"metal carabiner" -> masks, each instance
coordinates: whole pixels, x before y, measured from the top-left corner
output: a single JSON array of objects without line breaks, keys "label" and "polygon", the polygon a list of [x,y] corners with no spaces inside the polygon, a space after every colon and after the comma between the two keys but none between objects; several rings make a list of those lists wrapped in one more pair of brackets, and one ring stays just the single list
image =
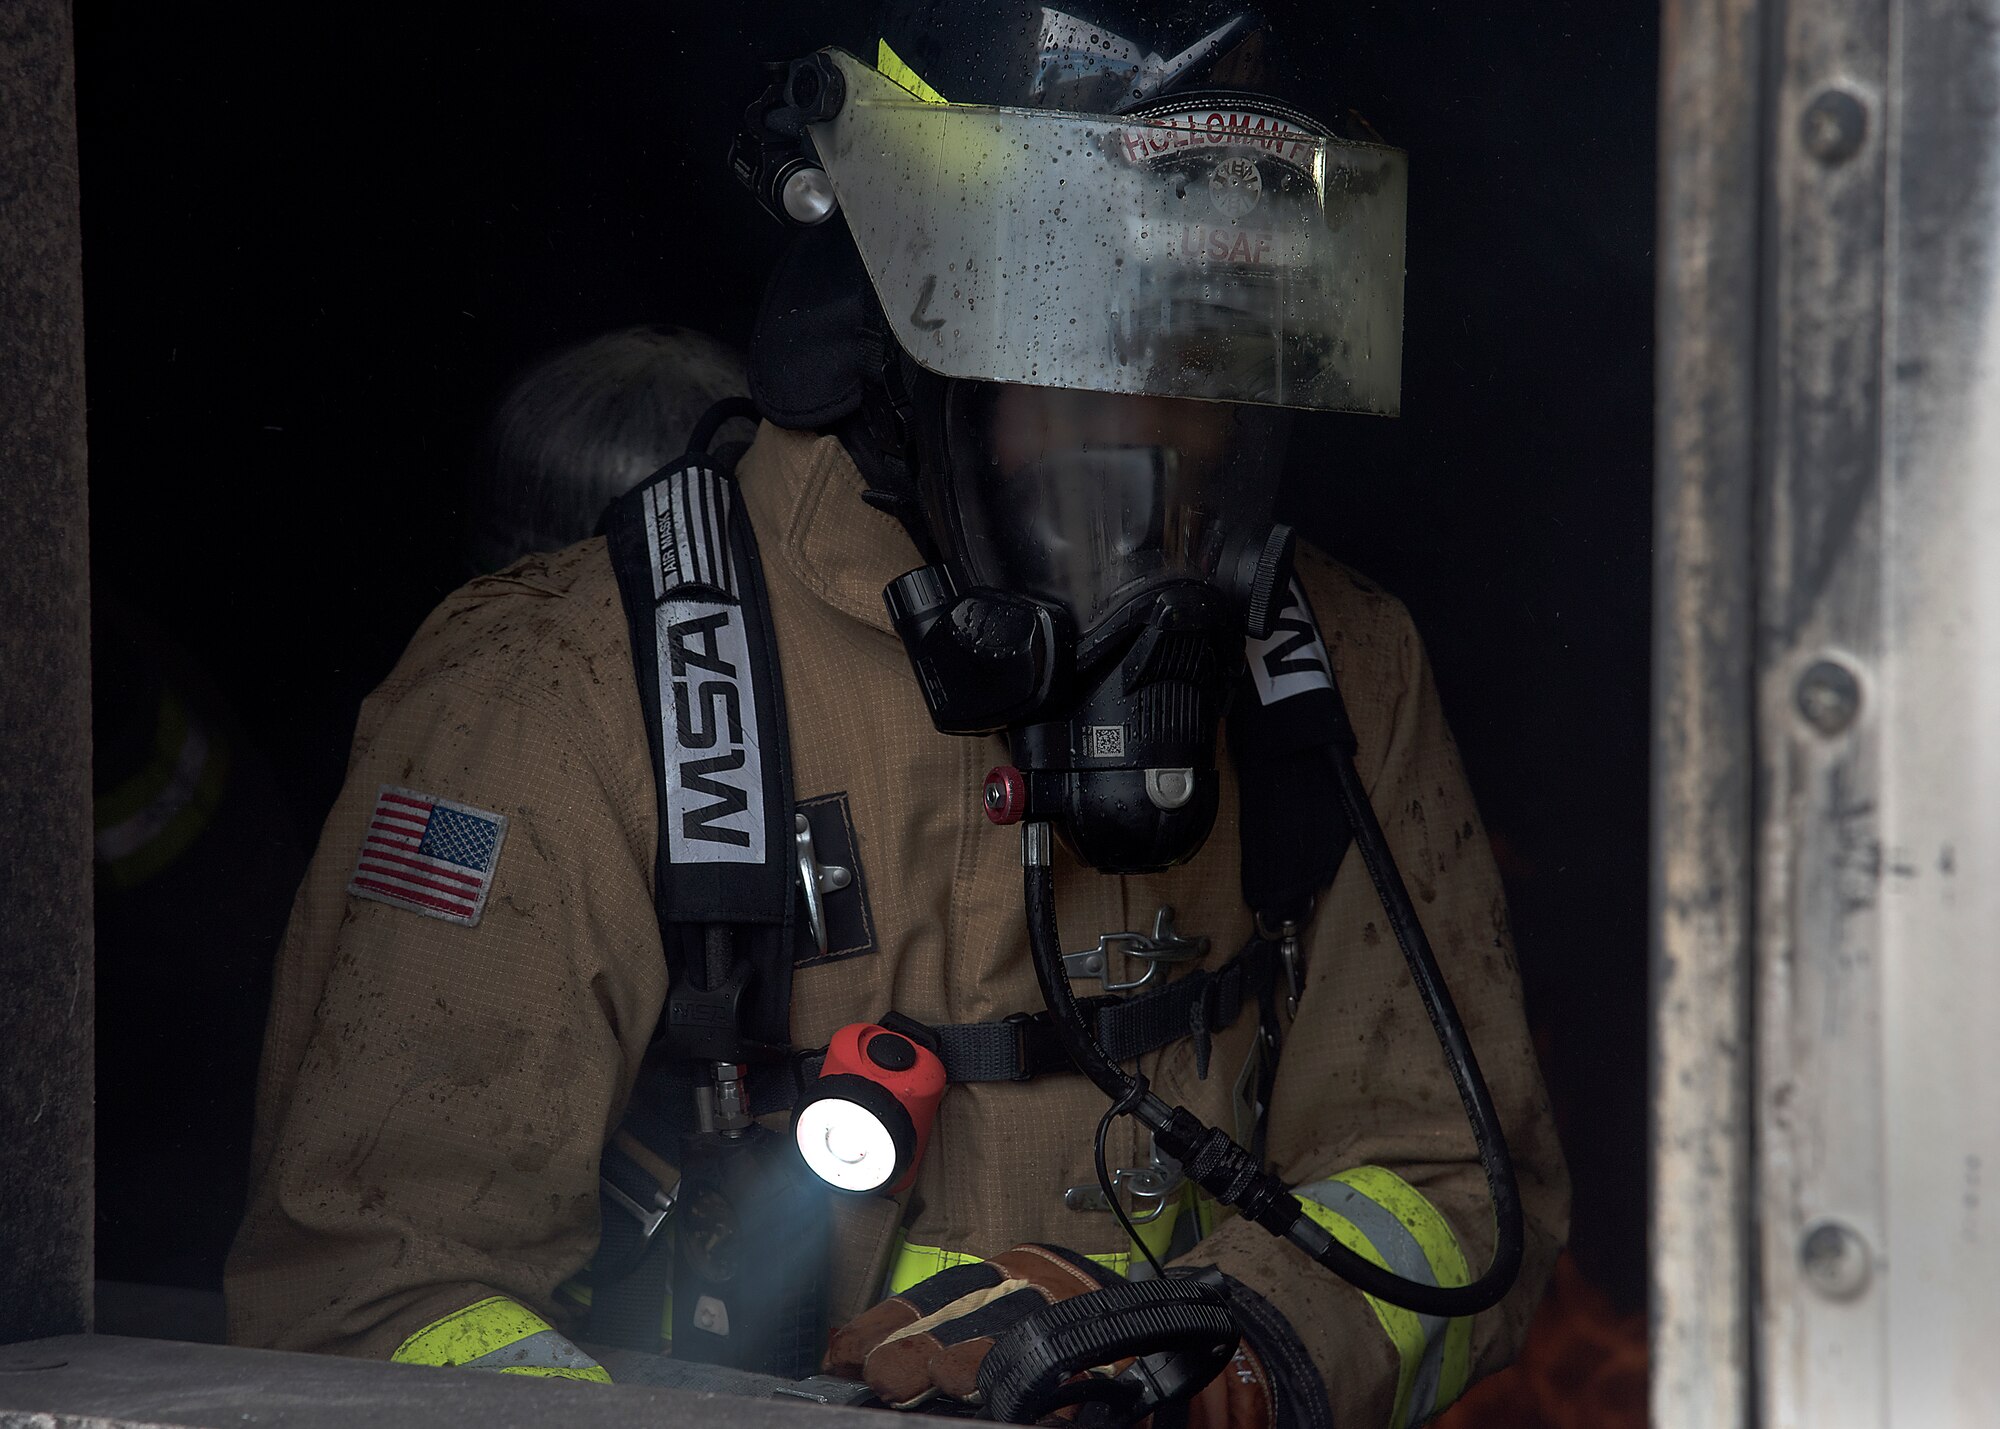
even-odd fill
[{"label": "metal carabiner", "polygon": [[[1113,1190],[1129,1192],[1134,1203],[1127,1217],[1135,1225],[1144,1225],[1158,1219],[1179,1197],[1186,1183],[1186,1177],[1179,1163],[1166,1156],[1155,1147],[1149,1154],[1150,1164],[1144,1167],[1119,1167],[1112,1170]],[[1064,1203],[1069,1210],[1110,1212],[1110,1208],[1100,1185],[1093,1183],[1065,1188]]]},{"label": "metal carabiner", "polygon": [[1287,993],[1287,1015],[1295,1019],[1303,988],[1303,963],[1302,932],[1311,919],[1316,908],[1316,899],[1309,899],[1304,916],[1300,919],[1283,921],[1275,931],[1269,927],[1261,913],[1255,916],[1256,931],[1261,938],[1278,944],[1280,961],[1284,971]]}]

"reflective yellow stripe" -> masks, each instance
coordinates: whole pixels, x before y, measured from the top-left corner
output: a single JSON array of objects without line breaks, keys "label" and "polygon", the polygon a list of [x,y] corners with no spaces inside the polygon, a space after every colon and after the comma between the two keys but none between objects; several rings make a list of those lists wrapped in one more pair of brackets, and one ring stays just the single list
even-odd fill
[{"label": "reflective yellow stripe", "polygon": [[93,817],[97,859],[104,874],[119,888],[135,887],[171,864],[206,830],[222,800],[229,768],[228,746],[192,718],[180,700],[170,689],[161,698],[154,751],[146,768],[116,789],[94,798]]},{"label": "reflective yellow stripe", "polygon": [[[1459,1286],[1471,1283],[1472,1273],[1449,1221],[1419,1192],[1389,1170],[1374,1166],[1359,1166],[1336,1175],[1333,1179],[1345,1182],[1390,1210],[1408,1228],[1422,1249],[1438,1285]],[[1462,1395],[1469,1380],[1472,1319],[1463,1316],[1447,1322],[1442,1371],[1438,1387],[1438,1412]]]},{"label": "reflective yellow stripe", "polygon": [[[1390,1423],[1397,1429],[1405,1423],[1408,1399],[1427,1341],[1421,1322],[1414,1313],[1370,1296],[1364,1296],[1397,1352],[1400,1366],[1395,1402]],[[1342,1244],[1376,1266],[1388,1270],[1387,1262],[1367,1237],[1342,1215],[1309,1199],[1302,1199],[1308,1215]]]},{"label": "reflective yellow stripe", "polygon": [[896,1248],[892,1255],[885,1293],[889,1295],[899,1294],[932,1275],[953,1267],[983,1260],[982,1256],[935,1247],[912,1244],[899,1232]]},{"label": "reflective yellow stripe", "polygon": [[512,1366],[499,1368],[497,1372],[501,1374],[564,1379],[586,1382],[608,1384],[612,1382],[608,1372],[600,1365],[593,1364],[586,1367],[576,1368],[552,1366]]},{"label": "reflective yellow stripe", "polygon": [[[1298,1191],[1307,1213],[1336,1239],[1374,1265],[1411,1279],[1447,1286],[1468,1284],[1472,1276],[1448,1222],[1417,1190],[1384,1168],[1364,1165]],[[1424,1316],[1370,1296],[1364,1296],[1398,1353],[1400,1369],[1390,1429],[1420,1424],[1445,1408],[1463,1392],[1469,1372],[1470,1320]]]},{"label": "reflective yellow stripe", "polygon": [[923,102],[943,105],[948,101],[925,81],[893,50],[885,39],[878,39],[877,71]]},{"label": "reflective yellow stripe", "polygon": [[[943,1270],[984,1259],[981,1255],[910,1243],[899,1234],[896,1250],[892,1254],[884,1295],[894,1295]],[[1154,1220],[1135,1226],[1138,1237],[1157,1257],[1165,1258],[1181,1214],[1197,1204],[1192,1183],[1184,1185],[1181,1195]],[[1087,1258],[1122,1277],[1128,1274],[1136,1251],[1088,1254]]]},{"label": "reflective yellow stripe", "polygon": [[557,1333],[548,1323],[513,1300],[495,1296],[474,1303],[430,1323],[406,1339],[391,1356],[392,1362],[440,1367],[493,1368],[499,1372],[610,1383],[609,1373]]}]

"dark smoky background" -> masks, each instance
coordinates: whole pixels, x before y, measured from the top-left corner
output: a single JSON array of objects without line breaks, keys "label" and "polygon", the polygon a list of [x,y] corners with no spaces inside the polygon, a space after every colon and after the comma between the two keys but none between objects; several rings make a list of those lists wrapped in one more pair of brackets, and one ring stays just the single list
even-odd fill
[{"label": "dark smoky background", "polygon": [[[147,6],[80,0],[76,10],[87,298],[101,824],[109,767],[156,763],[161,690],[176,689],[230,753],[222,812],[165,873],[131,888],[100,887],[100,1276],[210,1288],[239,1203],[263,977],[297,877],[340,781],[356,709],[432,604],[470,573],[460,553],[465,478],[486,416],[509,376],[549,349],[636,322],[683,323],[743,345],[780,234],[727,175],[723,154],[767,60],[870,39],[866,3],[711,5],[627,0],[363,10],[275,5]],[[1528,997],[1575,1173],[1578,1262],[1626,1308],[1643,1302],[1647,725],[1655,12],[1648,0],[1552,0],[1536,7],[1366,2],[1282,12],[1323,73],[1327,108],[1351,105],[1412,157],[1403,418],[1316,417],[1300,423],[1285,504],[1306,537],[1384,583],[1415,611],[1508,877]]]}]

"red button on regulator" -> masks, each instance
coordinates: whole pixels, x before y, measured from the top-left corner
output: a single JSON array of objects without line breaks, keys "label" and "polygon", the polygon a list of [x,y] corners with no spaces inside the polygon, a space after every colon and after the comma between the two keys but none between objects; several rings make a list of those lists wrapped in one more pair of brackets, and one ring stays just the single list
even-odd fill
[{"label": "red button on regulator", "polygon": [[1027,784],[1022,772],[1012,766],[1000,766],[993,769],[986,778],[984,789],[984,808],[989,819],[996,824],[1004,826],[1018,823],[1026,816],[1028,800]]}]

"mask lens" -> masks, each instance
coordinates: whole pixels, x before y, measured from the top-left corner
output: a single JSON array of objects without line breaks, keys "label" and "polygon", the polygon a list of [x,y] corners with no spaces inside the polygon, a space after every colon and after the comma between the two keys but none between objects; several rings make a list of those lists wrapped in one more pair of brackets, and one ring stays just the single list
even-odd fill
[{"label": "mask lens", "polygon": [[1282,411],[1191,400],[990,384],[954,384],[947,399],[947,431],[952,450],[943,526],[955,535],[964,566],[975,582],[1027,594],[1062,605],[1085,631],[1149,585],[1183,579],[1213,579],[1237,542],[1259,538],[1269,523],[1288,418]]}]

